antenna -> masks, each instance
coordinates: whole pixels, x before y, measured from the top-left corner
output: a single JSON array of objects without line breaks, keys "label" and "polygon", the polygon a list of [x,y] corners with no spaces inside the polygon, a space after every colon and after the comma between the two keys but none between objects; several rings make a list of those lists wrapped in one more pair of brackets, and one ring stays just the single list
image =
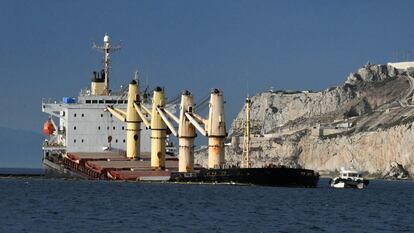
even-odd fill
[{"label": "antenna", "polygon": [[246,86],[247,98],[249,95],[249,81],[250,80],[246,79]]},{"label": "antenna", "polygon": [[116,46],[112,46],[110,43],[110,39],[109,34],[105,33],[102,46],[98,46],[94,41],[92,47],[92,48],[100,52],[104,52],[104,70],[103,68],[105,79],[105,91],[108,96],[109,93],[109,80],[110,60],[110,53],[118,51],[122,48],[121,42],[119,42]]},{"label": "antenna", "polygon": [[249,71],[247,66],[246,70],[246,74],[245,72],[246,76],[246,86],[247,98],[249,95]]},{"label": "antenna", "polygon": [[134,74],[134,79],[138,84],[139,82],[139,73],[137,68]]}]

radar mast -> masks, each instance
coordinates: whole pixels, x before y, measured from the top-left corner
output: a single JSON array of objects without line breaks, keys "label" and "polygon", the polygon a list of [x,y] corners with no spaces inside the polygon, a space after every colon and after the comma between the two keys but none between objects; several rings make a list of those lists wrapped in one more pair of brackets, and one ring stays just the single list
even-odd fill
[{"label": "radar mast", "polygon": [[97,51],[105,53],[104,54],[104,66],[103,70],[105,78],[104,81],[104,92],[107,96],[109,93],[109,79],[110,63],[111,59],[110,58],[110,53],[115,52],[121,49],[121,43],[117,44],[116,46],[112,46],[110,43],[110,38],[109,36],[106,32],[103,41],[103,45],[101,46],[96,45],[94,41],[92,48],[96,49]]}]

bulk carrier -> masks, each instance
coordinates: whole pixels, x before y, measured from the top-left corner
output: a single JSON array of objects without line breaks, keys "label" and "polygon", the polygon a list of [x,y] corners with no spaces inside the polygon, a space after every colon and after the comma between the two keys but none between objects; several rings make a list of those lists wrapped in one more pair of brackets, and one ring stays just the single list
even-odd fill
[{"label": "bulk carrier", "polygon": [[[140,181],[194,182],[211,183],[240,183],[277,186],[316,187],[320,175],[312,170],[280,167],[254,168],[250,167],[248,146],[249,142],[249,119],[246,123],[245,145],[242,168],[226,168],[224,149],[224,141],[227,135],[226,126],[224,119],[224,95],[219,89],[212,89],[208,103],[208,116],[204,117],[198,114],[191,92],[183,90],[182,95],[167,102],[164,88],[156,87],[151,95],[145,92],[141,94],[137,72],[127,87],[118,91],[111,91],[109,87],[110,67],[110,54],[120,49],[121,45],[111,46],[109,35],[105,34],[102,46],[93,45],[94,48],[104,53],[103,70],[93,72],[90,89],[82,90],[77,98],[64,97],[62,101],[42,100],[42,111],[50,116],[44,125],[44,132],[47,136],[43,144],[43,164],[48,176]],[[208,138],[208,167],[204,168],[194,164],[194,140],[197,133]],[[177,137],[179,146],[178,155],[168,139],[171,135]]]}]

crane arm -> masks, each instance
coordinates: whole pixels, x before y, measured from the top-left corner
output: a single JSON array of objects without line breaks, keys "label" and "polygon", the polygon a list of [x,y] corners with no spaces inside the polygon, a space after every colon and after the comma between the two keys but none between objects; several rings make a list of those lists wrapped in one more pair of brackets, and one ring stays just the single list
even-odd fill
[{"label": "crane arm", "polygon": [[150,123],[145,116],[145,115],[141,110],[139,106],[135,103],[134,102],[134,107],[138,114],[141,118],[143,122],[147,129],[150,129],[151,127]]},{"label": "crane arm", "polygon": [[141,108],[144,109],[145,112],[151,116],[152,114],[152,112],[146,107],[144,106],[146,105],[140,104]]},{"label": "crane arm", "polygon": [[166,115],[163,110],[164,109],[157,108],[157,110],[160,115],[162,119],[166,124],[171,131],[174,136],[177,136],[178,135],[177,131],[168,119]]},{"label": "crane arm", "polygon": [[126,116],[119,112],[115,109],[112,107],[108,106],[106,109],[113,115],[121,121],[126,122]]},{"label": "crane arm", "polygon": [[196,113],[193,112],[192,115],[195,119],[196,121],[202,124],[206,124],[207,120],[205,119],[201,116]]},{"label": "crane arm", "polygon": [[178,125],[179,121],[179,120],[176,116],[166,109],[163,109],[171,119],[173,119]]},{"label": "crane arm", "polygon": [[207,136],[207,133],[203,128],[197,121],[193,116],[186,112],[185,115],[187,118],[203,136]]},{"label": "crane arm", "polygon": [[124,116],[128,115],[127,114],[126,112],[120,109],[116,108],[113,109]]}]

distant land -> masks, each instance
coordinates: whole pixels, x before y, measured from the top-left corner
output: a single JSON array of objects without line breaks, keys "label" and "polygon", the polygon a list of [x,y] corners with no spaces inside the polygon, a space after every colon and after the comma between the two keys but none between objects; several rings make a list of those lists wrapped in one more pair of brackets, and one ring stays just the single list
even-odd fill
[{"label": "distant land", "polygon": [[0,127],[0,168],[41,168],[41,164],[42,152],[41,147],[43,138],[42,134],[24,130],[7,128],[8,127]]}]

